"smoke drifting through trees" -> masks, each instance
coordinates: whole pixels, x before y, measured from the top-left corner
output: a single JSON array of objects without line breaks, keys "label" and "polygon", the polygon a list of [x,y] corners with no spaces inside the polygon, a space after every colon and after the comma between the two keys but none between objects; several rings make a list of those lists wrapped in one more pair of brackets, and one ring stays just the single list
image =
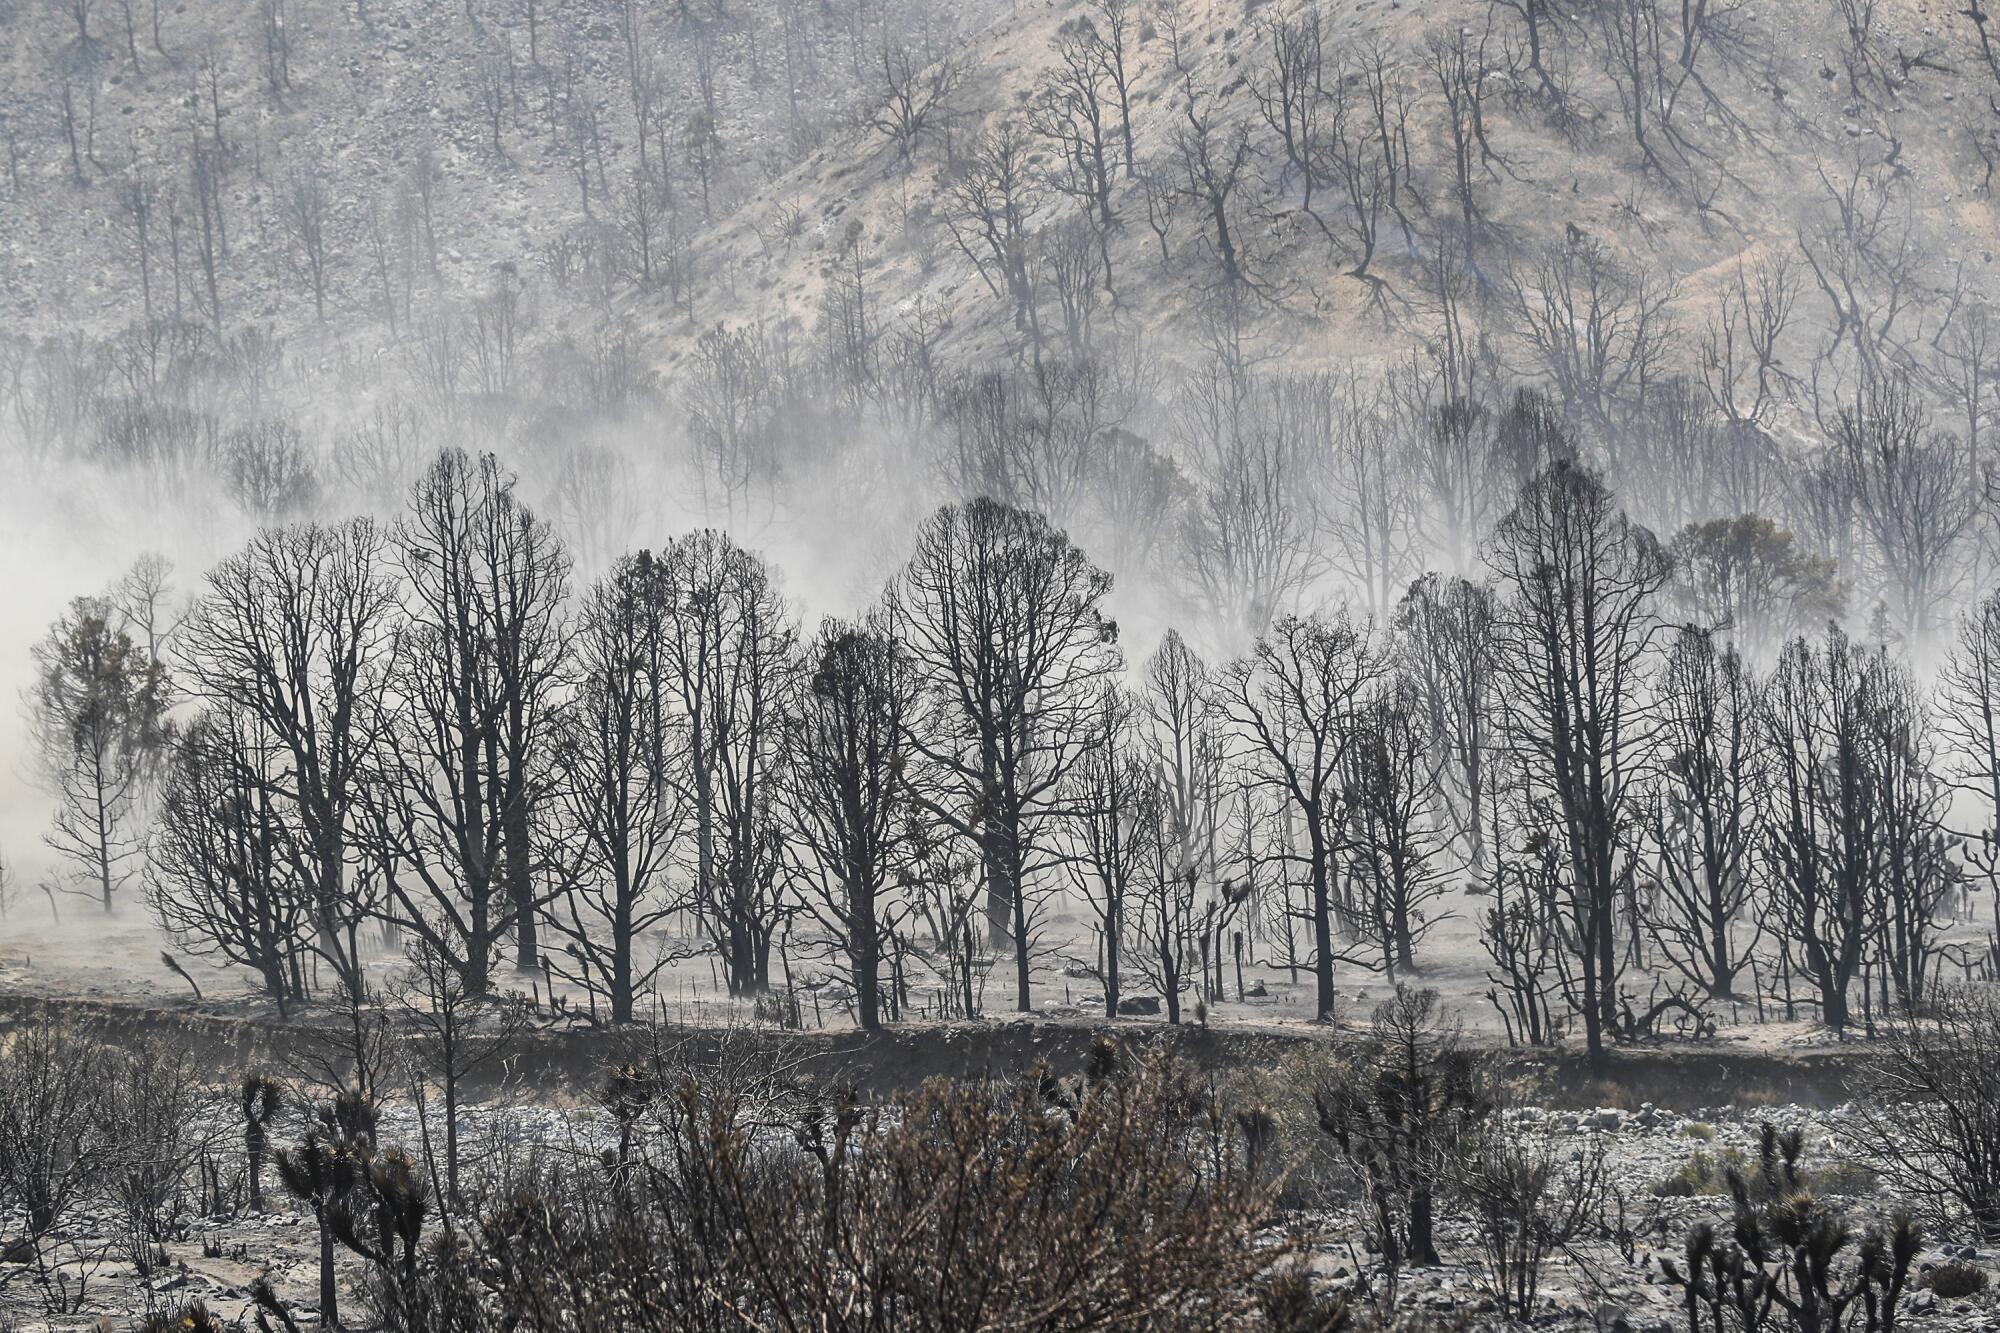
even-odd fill
[{"label": "smoke drifting through trees", "polygon": [[[1580,19],[1504,2],[1405,26],[1287,5],[1226,30],[1186,6],[1095,2],[997,26],[1021,59],[1002,71],[942,8],[603,6],[434,15],[474,134],[404,136],[394,165],[305,149],[291,120],[264,142],[240,112],[321,106],[330,52],[378,50],[377,17],[261,10],[243,31],[170,12],[142,45],[65,22],[30,43],[68,94],[25,122],[12,208],[59,187],[79,217],[111,209],[131,305],[65,320],[54,287],[0,362],[8,453],[59,524],[96,535],[144,504],[173,515],[174,581],[153,570],[48,635],[32,704],[62,852],[95,858],[95,896],[145,899],[188,947],[243,962],[289,1004],[332,979],[361,992],[371,923],[420,937],[475,995],[505,962],[555,976],[619,1021],[644,1008],[666,933],[713,952],[730,991],[763,992],[796,947],[832,950],[875,1019],[920,1002],[970,1009],[990,950],[1023,1004],[1064,910],[1089,903],[1086,971],[1206,1002],[1233,989],[1230,961],[1310,973],[1328,1011],[1335,967],[1418,973],[1440,912],[1475,916],[1506,1022],[1537,1041],[1574,1022],[1593,1047],[1730,999],[1781,993],[1841,1024],[1919,1002],[1941,967],[1973,963],[1940,934],[1992,870],[1993,756],[1982,600],[1991,588],[1991,282],[1938,225],[1926,173],[1970,167],[1989,141],[1898,130],[1988,91],[1978,21],[1940,21],[1954,60],[1906,59],[1888,20],[1829,24],[1844,116],[1873,132],[1822,137],[1792,105],[1825,96],[1751,17],[1626,3]],[[508,183],[548,225],[501,245],[467,203],[466,174]],[[140,130],[171,80],[175,128],[111,152],[96,97],[126,99]],[[1634,187],[1604,223],[1582,185],[1603,166]],[[854,207],[807,195],[833,156],[851,165]],[[96,735],[61,713],[81,672],[94,678]],[[27,643],[106,569],[35,606]],[[1554,233],[1564,163],[1577,208]]]},{"label": "smoke drifting through trees", "polygon": [[[1334,1012],[1336,967],[1416,974],[1450,881],[1492,897],[1482,927],[1496,1006],[1517,1037],[1544,1042],[1574,1025],[1590,1051],[1774,986],[1839,1029],[1915,1012],[1966,956],[1944,942],[1983,863],[1961,851],[1952,782],[1991,802],[1983,609],[1972,608],[1938,689],[1921,683],[1885,642],[1854,641],[1837,626],[1785,639],[1768,667],[1746,658],[1728,624],[1673,626],[1673,557],[1627,515],[1560,426],[1543,423],[1535,470],[1486,543],[1487,580],[1417,579],[1384,625],[1324,609],[1279,617],[1240,655],[1212,668],[1172,633],[1145,663],[1127,663],[1106,610],[1113,580],[1038,516],[986,499],[938,510],[867,616],[808,634],[765,561],[709,529],[627,557],[573,595],[568,552],[494,459],[444,453],[412,484],[407,518],[267,529],[210,573],[156,659],[101,618],[111,603],[87,599],[54,630],[41,702],[90,760],[106,732],[96,710],[57,707],[69,678],[106,682],[112,720],[150,719],[119,743],[124,858],[147,826],[146,901],[181,947],[248,966],[281,1007],[327,988],[366,994],[368,922],[404,931],[452,995],[486,996],[501,956],[574,985],[614,1024],[639,1014],[675,938],[712,950],[732,994],[769,991],[777,941],[830,951],[864,1027],[922,1005],[973,1008],[972,965],[989,948],[1009,965],[1013,1006],[1030,1007],[1033,975],[1057,961],[1044,924],[1066,891],[1092,904],[1088,961],[1115,1012],[1123,977],[1205,1005],[1243,987],[1243,963],[1311,971],[1322,1017]],[[176,718],[130,707],[136,678],[146,700],[185,690]]]}]

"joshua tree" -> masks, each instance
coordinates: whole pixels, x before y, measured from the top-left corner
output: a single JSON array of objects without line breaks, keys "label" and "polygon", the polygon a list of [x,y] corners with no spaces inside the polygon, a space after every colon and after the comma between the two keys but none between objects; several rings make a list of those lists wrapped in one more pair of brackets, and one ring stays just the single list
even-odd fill
[{"label": "joshua tree", "polygon": [[1733,1169],[1727,1178],[1733,1201],[1733,1243],[1719,1240],[1713,1223],[1701,1222],[1690,1231],[1685,1244],[1685,1266],[1663,1257],[1662,1268],[1669,1283],[1681,1288],[1691,1333],[1701,1333],[1705,1307],[1709,1329],[1725,1328],[1725,1308],[1743,1328],[1787,1327],[1805,1333],[1827,1333],[1855,1326],[1850,1317],[1858,1304],[1866,1333],[1889,1333],[1923,1234],[1908,1213],[1898,1213],[1885,1228],[1874,1225],[1862,1234],[1850,1268],[1835,1263],[1856,1236],[1852,1221],[1813,1195],[1798,1167],[1799,1141],[1786,1135],[1780,1163],[1773,1149],[1777,1137],[1767,1125],[1759,1173],[1748,1178]]},{"label": "joshua tree", "polygon": [[333,1215],[357,1180],[357,1164],[350,1150],[316,1128],[309,1131],[295,1150],[279,1149],[273,1156],[285,1188],[312,1207],[320,1241],[319,1308],[323,1327],[338,1329],[337,1292],[335,1277]]},{"label": "joshua tree", "polygon": [[364,1094],[345,1090],[319,1112],[318,1123],[310,1127],[295,1150],[278,1149],[272,1157],[287,1190],[312,1208],[320,1243],[319,1302],[321,1326],[327,1330],[339,1328],[333,1246],[341,1231],[347,1229],[346,1214],[352,1195],[363,1182],[373,1151],[376,1114],[373,1103]]},{"label": "joshua tree", "polygon": [[268,1130],[282,1106],[281,1085],[261,1072],[245,1076],[240,1089],[240,1100],[244,1121],[247,1198],[252,1211],[261,1212],[264,1206],[261,1182],[261,1172],[268,1150]]}]

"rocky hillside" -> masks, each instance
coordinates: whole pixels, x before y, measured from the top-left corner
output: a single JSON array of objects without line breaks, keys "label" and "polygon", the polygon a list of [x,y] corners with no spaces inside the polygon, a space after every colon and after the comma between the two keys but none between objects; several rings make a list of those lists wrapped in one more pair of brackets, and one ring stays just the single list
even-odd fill
[{"label": "rocky hillside", "polygon": [[[826,314],[830,275],[863,286],[885,329],[936,323],[941,347],[977,361],[1029,341],[983,209],[1007,194],[1049,342],[1061,343],[1069,251],[1098,248],[1111,273],[1086,320],[1127,334],[1190,343],[1219,292],[1239,287],[1270,355],[1303,363],[1379,362],[1442,331],[1441,287],[1469,293],[1464,313],[1507,343],[1507,361],[1537,371],[1535,295],[1548,285],[1550,253],[1599,245],[1617,276],[1604,279],[1605,297],[1631,297],[1677,335],[1664,364],[1694,373],[1706,335],[1746,337],[1762,286],[1779,283],[1787,316],[1774,360],[1802,369],[1837,334],[1874,346],[1921,345],[1938,334],[1956,294],[1992,292],[2000,224],[1991,197],[2000,88],[1970,7],[1902,1],[1685,6],[1618,0],[1555,8],[1534,0],[1287,4],[1215,0],[1109,7],[1091,0],[1038,0],[968,35],[951,57],[952,108],[904,155],[889,132],[867,125],[834,137],[694,241],[695,269],[708,283],[688,311],[658,298],[635,298],[669,358],[690,333],[722,319],[810,331]],[[1134,169],[1124,170],[1116,81],[1098,78],[1114,165],[1100,217],[1078,191],[1051,105],[1076,101],[1081,24],[1108,45],[1106,13],[1121,13]],[[1227,226],[1237,274],[1219,254],[1218,226]]]}]

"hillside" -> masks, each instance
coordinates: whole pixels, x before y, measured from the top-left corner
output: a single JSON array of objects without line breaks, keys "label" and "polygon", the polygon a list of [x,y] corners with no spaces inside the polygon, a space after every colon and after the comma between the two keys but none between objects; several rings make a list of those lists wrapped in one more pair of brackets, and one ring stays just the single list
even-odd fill
[{"label": "hillside", "polygon": [[[1666,306],[1684,345],[1676,369],[1695,370],[1694,341],[1729,303],[1737,273],[1760,263],[1787,263],[1796,299],[1788,359],[1803,364],[1839,321],[1800,244],[1805,237],[1829,271],[1842,267],[1832,236],[1868,251],[1853,274],[1830,273],[1834,291],[1858,308],[1900,303],[1899,336],[1913,344],[1935,334],[1954,289],[1991,296],[2000,223],[1988,191],[1996,150],[1995,83],[1965,12],[1950,5],[1874,4],[1865,37],[1851,37],[1837,5],[1713,7],[1690,70],[1676,64],[1670,7],[1601,3],[1570,19],[1544,18],[1560,104],[1524,63],[1521,6],[1455,2],[1408,6],[1366,0],[1336,5],[1186,3],[1133,11],[1127,57],[1137,170],[1112,181],[1109,255],[1118,293],[1096,316],[1117,330],[1188,345],[1205,302],[1220,290],[1212,226],[1185,152],[1194,105],[1222,164],[1248,140],[1228,204],[1259,332],[1277,358],[1300,364],[1379,363],[1436,332],[1438,238],[1472,236],[1467,268],[1479,322],[1504,339],[1519,323],[1511,289],[1546,249],[1599,239],[1623,266],[1672,291]],[[882,133],[860,128],[821,147],[694,241],[695,268],[721,287],[688,318],[638,299],[670,362],[691,332],[718,321],[812,328],[829,273],[858,239],[872,301],[888,326],[936,311],[951,325],[939,346],[971,362],[1022,350],[1005,308],[953,237],[953,218],[996,135],[1033,124],[1033,103],[1059,72],[1064,29],[1102,17],[1096,4],[1053,1],[1022,6],[964,40],[958,119],[906,165]],[[1370,80],[1380,76],[1406,162],[1391,171],[1407,188],[1398,202],[1373,180],[1375,249],[1366,280],[1352,276],[1362,250],[1337,151],[1308,208],[1305,174],[1283,145],[1279,29],[1322,15],[1312,77],[1349,94],[1357,140],[1374,134]],[[1675,109],[1642,147],[1631,126],[1632,83],[1609,43],[1632,32],[1641,14],[1672,72],[1638,80]],[[1464,57],[1482,113],[1455,115],[1468,139],[1472,205],[1460,207],[1453,125],[1444,58]],[[1059,189],[1027,183],[1022,234],[1046,235],[1079,210]],[[1060,170],[1051,148],[1027,130],[1023,177]],[[1839,207],[1846,193],[1857,215],[1850,236]]]},{"label": "hillside", "polygon": [[[7,191],[0,203],[0,295],[17,335],[107,334],[153,311],[204,315],[197,158],[216,153],[222,332],[265,325],[315,346],[379,347],[403,338],[431,305],[475,301],[506,281],[520,281],[558,329],[627,312],[641,319],[655,362],[672,367],[701,332],[719,325],[813,328],[831,269],[855,262],[885,329],[923,316],[948,328],[939,347],[973,361],[1018,344],[1012,314],[953,236],[970,234],[963,197],[1001,133],[1019,131],[1019,233],[1046,247],[1079,210],[1037,105],[1062,69],[1064,30],[1104,18],[1095,0],[1054,0],[949,13],[947,4],[624,4],[617,0],[468,0],[468,4],[270,0],[244,7],[79,1],[14,7],[6,22]],[[1665,285],[1687,342],[1723,304],[1738,266],[1798,249],[1836,215],[1834,195],[1859,179],[1861,213],[1880,216],[1876,248],[1910,253],[1905,340],[1919,342],[1955,282],[1986,290],[1997,222],[1986,188],[1995,151],[1994,78],[1964,9],[1911,3],[1697,6],[1703,25],[1685,69],[1676,7],[1622,0],[1540,19],[1558,101],[1526,62],[1524,8],[1516,5],[1183,3],[1119,6],[1134,161],[1107,189],[1111,297],[1086,322],[1185,341],[1190,315],[1216,287],[1213,226],[1183,153],[1194,107],[1229,186],[1226,210],[1262,332],[1285,359],[1326,364],[1375,356],[1434,332],[1437,238],[1462,232],[1495,329],[1505,325],[1510,269],[1579,234]],[[1284,147],[1278,32],[1318,13],[1310,76],[1352,123],[1309,128],[1366,149],[1377,120],[1393,116],[1395,145],[1374,191],[1374,257],[1359,280],[1357,210],[1339,150]],[[892,51],[914,100],[937,98],[904,158],[883,114]],[[1468,170],[1471,202],[1458,198],[1452,96],[1479,102]],[[1793,333],[1811,346],[1833,308],[1806,273]],[[1662,71],[1620,66],[1619,40],[1662,47]],[[1063,281],[1053,254],[1033,257],[1047,305]],[[1657,99],[1650,144],[1634,136],[1631,107]],[[630,199],[643,172],[660,198],[642,208]],[[1882,299],[1878,275],[1863,275],[1860,304]]]},{"label": "hillside", "polygon": [[[0,122],[7,139],[0,203],[0,298],[17,334],[108,333],[146,314],[139,241],[143,209],[156,314],[194,312],[206,190],[221,224],[223,330],[259,324],[320,341],[393,336],[390,315],[486,292],[504,270],[539,277],[555,249],[606,247],[641,160],[680,230],[693,232],[867,108],[860,79],[888,34],[942,46],[953,28],[947,4],[630,3],[625,0],[259,0],[252,4],[82,0],[10,4],[0,19]],[[315,312],[307,249],[324,251],[325,311]],[[619,283],[621,257],[591,255],[603,284]],[[175,295],[172,270],[179,245],[186,294]],[[774,80],[793,86],[789,99],[764,96]]]}]

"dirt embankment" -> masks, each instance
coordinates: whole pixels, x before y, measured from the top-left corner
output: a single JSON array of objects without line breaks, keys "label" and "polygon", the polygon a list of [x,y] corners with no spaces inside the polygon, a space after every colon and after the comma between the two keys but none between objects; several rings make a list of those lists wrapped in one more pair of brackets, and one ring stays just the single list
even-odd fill
[{"label": "dirt embankment", "polygon": [[[889,1092],[937,1076],[1011,1075],[1041,1064],[1057,1075],[1081,1069],[1096,1039],[1108,1030],[1127,1043],[1175,1038],[1183,1054],[1203,1068],[1272,1071],[1295,1052],[1330,1039],[1320,1028],[1168,1027],[1156,1023],[1014,1020],[905,1026],[873,1034],[858,1031],[790,1032],[758,1027],[662,1027],[656,1040],[686,1050],[696,1062],[743,1054],[817,1080],[845,1080],[868,1092]],[[1830,1106],[1849,1099],[1879,1052],[1865,1045],[1778,1050],[1747,1042],[1616,1049],[1603,1067],[1593,1068],[1576,1051],[1496,1051],[1521,1099],[1556,1107],[1655,1104],[1686,1112],[1706,1107],[1787,1104]],[[338,1038],[324,1015],[283,1021],[204,1006],[0,994],[0,1028],[14,1025],[48,1004],[100,1028],[113,1041],[153,1038],[185,1046],[222,1080],[251,1068],[282,1068],[309,1046],[330,1047]],[[542,1097],[587,1097],[607,1067],[655,1039],[652,1032],[549,1028],[522,1033],[504,1065],[481,1070],[478,1083],[510,1077]]]}]

